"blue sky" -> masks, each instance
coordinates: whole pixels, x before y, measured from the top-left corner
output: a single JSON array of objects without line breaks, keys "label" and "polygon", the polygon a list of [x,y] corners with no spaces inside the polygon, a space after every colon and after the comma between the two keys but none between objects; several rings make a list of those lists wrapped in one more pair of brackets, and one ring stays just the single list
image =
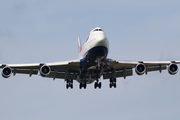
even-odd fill
[{"label": "blue sky", "polygon": [[[83,44],[92,28],[101,27],[105,32],[110,42],[109,58],[124,60],[180,60],[179,50],[180,40],[180,10],[179,6],[180,2],[177,0],[128,0],[124,1],[118,0],[113,0],[109,1],[105,0],[80,1],[64,0],[33,0],[29,1],[15,0],[0,1],[0,63],[35,63],[52,62],[76,59],[78,55],[77,39],[79,35]],[[126,120],[157,120],[161,119],[166,120],[180,120],[180,86],[179,73],[173,76],[169,75],[167,71],[163,71],[161,75],[159,72],[148,73],[148,75],[139,76],[135,74],[131,77],[127,77],[126,80],[119,78],[117,82],[117,89],[109,89],[109,80],[101,80],[103,85],[101,90],[96,90],[93,88],[94,84],[88,85],[86,90],[79,90],[79,84],[74,82],[74,90],[66,90],[64,80],[54,80],[36,76],[20,75],[12,76],[8,79],[0,78],[0,119],[5,120],[37,120],[41,119],[46,120],[52,119],[54,120],[63,119],[70,120],[74,119],[83,120],[97,120],[101,119],[106,120],[112,119],[117,120],[121,119]]]}]

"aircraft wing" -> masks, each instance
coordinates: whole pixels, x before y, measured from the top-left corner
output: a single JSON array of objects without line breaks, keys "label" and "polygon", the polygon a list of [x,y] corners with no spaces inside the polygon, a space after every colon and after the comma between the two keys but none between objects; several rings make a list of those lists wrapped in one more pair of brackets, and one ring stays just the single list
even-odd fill
[{"label": "aircraft wing", "polygon": [[[0,64],[0,68],[10,68],[13,74],[16,75],[17,73],[22,74],[29,74],[30,78],[33,75],[37,75],[40,70],[41,70],[42,66],[47,66],[51,69],[49,74],[47,76],[43,76],[46,77],[53,78],[53,79],[57,78],[66,79],[66,77],[69,79],[76,79],[76,75],[78,72],[78,71],[80,64],[80,60],[73,60],[71,61],[58,62],[48,63],[43,63],[27,64]],[[6,78],[10,76],[4,76]]]},{"label": "aircraft wing", "polygon": [[[178,69],[178,67],[175,71],[174,67],[177,67],[177,65],[175,65],[180,63],[180,61],[125,61],[113,60],[109,59],[108,61],[108,65],[103,74],[103,78],[106,79],[121,77],[127,78],[125,77],[128,76],[132,76],[133,74],[133,73],[132,69],[135,68],[135,70],[138,75],[142,75],[142,74],[154,71],[161,71],[166,69],[168,65],[168,70],[170,74],[176,74]],[[142,71],[141,71],[141,67],[145,67],[144,68],[144,70],[142,69]]]}]

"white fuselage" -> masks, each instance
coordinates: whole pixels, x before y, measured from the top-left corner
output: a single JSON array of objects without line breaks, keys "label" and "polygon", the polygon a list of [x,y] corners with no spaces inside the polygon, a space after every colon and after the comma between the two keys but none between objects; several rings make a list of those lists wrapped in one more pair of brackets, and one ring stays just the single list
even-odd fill
[{"label": "white fuselage", "polygon": [[85,58],[88,52],[89,51],[94,48],[96,47],[103,46],[101,47],[106,47],[108,51],[109,47],[109,43],[107,38],[105,34],[102,30],[102,29],[98,27],[94,29],[90,32],[88,37],[86,41],[80,54],[80,59]]}]

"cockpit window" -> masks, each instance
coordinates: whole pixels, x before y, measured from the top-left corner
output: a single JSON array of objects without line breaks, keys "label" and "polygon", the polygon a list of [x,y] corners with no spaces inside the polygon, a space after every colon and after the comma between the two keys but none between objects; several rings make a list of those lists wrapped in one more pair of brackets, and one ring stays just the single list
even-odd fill
[{"label": "cockpit window", "polygon": [[102,29],[95,29],[94,32],[97,31],[102,31]]}]

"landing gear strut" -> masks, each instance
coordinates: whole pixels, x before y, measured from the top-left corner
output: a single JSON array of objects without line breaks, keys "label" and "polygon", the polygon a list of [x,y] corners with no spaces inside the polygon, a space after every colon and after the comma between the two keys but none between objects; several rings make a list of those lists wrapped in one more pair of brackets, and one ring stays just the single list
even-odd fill
[{"label": "landing gear strut", "polygon": [[66,87],[67,90],[70,86],[71,89],[73,89],[73,79],[67,79],[66,82],[67,82]]},{"label": "landing gear strut", "polygon": [[114,78],[112,78],[111,77],[109,86],[111,89],[114,85],[114,88],[116,88],[116,78],[112,79]]},{"label": "landing gear strut", "polygon": [[101,69],[100,60],[101,62],[100,57],[97,58],[97,63],[96,67],[97,71],[99,69]]},{"label": "landing gear strut", "polygon": [[105,61],[101,61],[100,57],[98,57],[97,60],[96,70],[103,69],[105,69],[107,65],[107,62]]}]

